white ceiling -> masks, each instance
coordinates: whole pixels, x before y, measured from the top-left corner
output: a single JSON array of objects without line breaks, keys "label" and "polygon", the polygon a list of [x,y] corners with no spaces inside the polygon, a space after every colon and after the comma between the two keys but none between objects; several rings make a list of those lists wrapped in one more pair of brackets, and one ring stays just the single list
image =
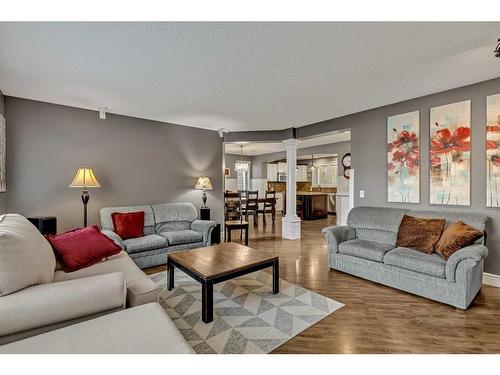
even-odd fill
[{"label": "white ceiling", "polygon": [[[234,143],[225,143],[225,154],[235,154],[240,155],[240,151],[244,156],[253,156],[284,151],[285,147],[283,143],[265,142],[259,143],[238,142]],[[325,133],[321,135],[308,138],[300,139],[299,142],[298,148],[303,148],[348,141],[350,140],[350,131],[348,131]],[[240,146],[244,148],[241,150]]]},{"label": "white ceiling", "polygon": [[500,35],[500,22],[486,23],[469,22],[465,23],[369,23],[365,22],[293,23],[137,23],[0,23],[0,88],[4,94],[91,109],[106,105],[110,112],[211,129],[244,130],[280,129],[300,126],[500,76],[500,59],[494,57],[492,52]]}]

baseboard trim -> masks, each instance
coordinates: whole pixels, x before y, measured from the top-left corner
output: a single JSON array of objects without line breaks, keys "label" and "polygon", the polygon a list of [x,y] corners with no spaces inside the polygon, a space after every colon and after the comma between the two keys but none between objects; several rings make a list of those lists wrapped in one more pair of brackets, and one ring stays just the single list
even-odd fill
[{"label": "baseboard trim", "polygon": [[500,275],[493,274],[484,272],[483,275],[483,284],[492,286],[500,288]]}]

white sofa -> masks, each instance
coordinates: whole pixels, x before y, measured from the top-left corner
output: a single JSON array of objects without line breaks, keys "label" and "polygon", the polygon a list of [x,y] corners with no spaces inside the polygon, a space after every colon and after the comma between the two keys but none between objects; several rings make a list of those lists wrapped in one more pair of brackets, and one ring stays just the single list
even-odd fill
[{"label": "white sofa", "polygon": [[5,345],[0,346],[0,354],[102,354],[194,354],[192,349],[158,303],[149,303],[96,318]]},{"label": "white sofa", "polygon": [[[126,253],[122,252],[106,261],[71,273],[56,269],[56,261],[50,244],[27,219],[20,215],[8,214],[0,216],[0,346],[0,352],[37,352],[45,350],[49,352],[95,352],[99,349],[106,351],[141,352],[146,349],[150,352],[165,352],[175,347],[177,352],[192,352],[190,347],[158,303],[158,286],[142,272]],[[99,342],[103,338],[114,335],[118,342],[124,334],[134,336],[128,344],[110,346],[110,342]],[[143,347],[134,347],[133,342],[140,343]],[[44,342],[45,349],[39,347],[40,342]],[[158,331],[157,335],[149,335],[154,330]],[[168,344],[162,342],[162,338],[168,340]],[[57,342],[66,343],[58,347]],[[66,340],[56,340],[57,336]],[[17,341],[15,344],[3,345]],[[91,346],[85,348],[86,342]],[[127,307],[133,307],[123,311]]]}]

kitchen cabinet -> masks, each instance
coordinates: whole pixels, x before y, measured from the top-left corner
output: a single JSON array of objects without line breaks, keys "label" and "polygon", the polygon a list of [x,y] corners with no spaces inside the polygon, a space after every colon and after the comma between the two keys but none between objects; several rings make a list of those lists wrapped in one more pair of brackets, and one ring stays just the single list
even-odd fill
[{"label": "kitchen cabinet", "polygon": [[267,163],[267,180],[273,182],[278,181],[278,164],[274,163]]},{"label": "kitchen cabinet", "polygon": [[282,162],[278,162],[278,173],[282,173],[286,174],[287,170],[286,172],[287,167],[287,163]]},{"label": "kitchen cabinet", "polygon": [[296,181],[299,182],[307,182],[308,180],[308,176],[307,165],[299,165],[297,166],[296,177]]},{"label": "kitchen cabinet", "polygon": [[308,220],[323,219],[327,217],[328,195],[327,193],[315,192],[297,192],[297,199],[302,201],[303,215],[303,220]]},{"label": "kitchen cabinet", "polygon": [[283,199],[284,193],[278,192],[276,194],[276,204],[275,208],[276,212],[281,213],[283,210]]}]

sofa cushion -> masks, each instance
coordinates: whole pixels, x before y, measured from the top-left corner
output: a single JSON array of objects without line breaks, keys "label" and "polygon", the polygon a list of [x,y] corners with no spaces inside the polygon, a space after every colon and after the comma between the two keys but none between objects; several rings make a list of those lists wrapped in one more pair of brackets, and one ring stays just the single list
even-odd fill
[{"label": "sofa cushion", "polygon": [[143,232],[145,212],[143,211],[138,211],[136,212],[130,212],[126,213],[114,212],[111,215],[113,223],[114,230],[123,240],[131,238],[135,238],[144,236],[144,230]]},{"label": "sofa cushion", "polygon": [[163,232],[159,235],[165,237],[168,241],[169,246],[194,243],[203,241],[203,234],[192,230],[181,230],[177,231]]},{"label": "sofa cushion", "polygon": [[135,238],[128,239],[123,241],[125,249],[128,253],[134,253],[164,248],[168,246],[167,240],[163,237],[155,234],[151,234],[146,236]]},{"label": "sofa cushion", "polygon": [[193,351],[173,322],[158,303],[149,304],[117,312],[36,336],[0,347],[0,354],[12,353],[29,354],[167,354],[193,354]]},{"label": "sofa cushion", "polygon": [[147,277],[144,273],[133,261],[126,252],[122,251],[121,253],[112,257],[105,262],[98,263],[86,268],[74,272],[68,273],[61,271],[56,271],[54,275],[54,282],[59,281],[77,279],[91,276],[100,275],[113,272],[121,272],[125,279],[127,290],[127,306],[134,306],[146,303],[158,301],[158,288],[157,284]]},{"label": "sofa cushion", "polygon": [[195,206],[190,203],[170,203],[168,204],[161,204],[153,205],[152,209],[154,213],[156,233],[168,232],[178,230],[185,230],[190,229],[191,223],[198,218],[198,213]]},{"label": "sofa cushion", "polygon": [[375,261],[379,262],[383,262],[384,255],[389,251],[394,248],[394,245],[357,239],[342,242],[338,247],[339,254],[340,253],[346,254],[361,258]]},{"label": "sofa cushion", "polygon": [[409,270],[433,276],[444,278],[445,276],[446,262],[439,254],[427,254],[403,247],[399,247],[388,252],[385,256],[383,261],[386,264],[395,266]]},{"label": "sofa cushion", "polygon": [[435,251],[439,254],[446,260],[455,252],[464,247],[471,245],[483,236],[483,232],[477,230],[461,221],[458,221],[453,223],[443,232],[441,237],[435,247]]},{"label": "sofa cushion", "polygon": [[49,283],[53,280],[56,263],[55,257],[51,246],[34,225],[21,215],[13,214],[0,215],[0,296],[6,295],[27,287],[39,284]]},{"label": "sofa cushion", "polygon": [[65,272],[72,272],[84,268],[101,261],[106,258],[117,254],[121,251],[121,247],[116,244],[110,239],[100,232],[96,224],[90,227],[74,229],[64,233],[54,236],[50,235],[46,237],[52,246],[57,258]]},{"label": "sofa cushion", "polygon": [[447,220],[435,218],[419,218],[407,215],[404,215],[399,228],[397,237],[396,246],[410,248],[428,254],[432,253],[436,244],[439,240]]},{"label": "sofa cushion", "polygon": [[348,215],[347,224],[348,225],[356,230],[356,238],[369,241],[372,241],[395,245],[397,233],[402,218],[405,212],[405,209],[391,208],[387,208],[381,209],[377,207],[365,207],[359,206],[352,209],[351,210]]}]

